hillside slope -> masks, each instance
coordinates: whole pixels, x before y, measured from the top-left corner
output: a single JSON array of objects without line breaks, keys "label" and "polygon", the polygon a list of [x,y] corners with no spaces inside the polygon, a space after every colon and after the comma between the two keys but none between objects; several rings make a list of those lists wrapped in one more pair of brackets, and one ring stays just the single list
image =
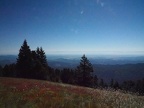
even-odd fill
[{"label": "hillside slope", "polygon": [[95,89],[83,87],[74,86],[65,84],[54,83],[46,81],[32,80],[23,79],[5,78],[0,78],[0,108],[143,108],[144,104],[144,97],[121,93],[118,91],[111,91]]}]

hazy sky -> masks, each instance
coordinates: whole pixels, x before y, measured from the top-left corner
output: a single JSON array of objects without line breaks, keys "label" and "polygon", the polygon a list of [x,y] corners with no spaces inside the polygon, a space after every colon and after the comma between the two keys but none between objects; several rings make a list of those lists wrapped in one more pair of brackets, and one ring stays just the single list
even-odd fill
[{"label": "hazy sky", "polygon": [[0,0],[0,54],[18,54],[20,47],[25,39],[27,39],[28,44],[33,51],[37,47],[41,45],[47,54],[51,54],[56,53],[60,54],[67,53],[78,53],[82,54],[86,53],[101,54],[101,53],[106,54],[144,54],[144,0]]}]

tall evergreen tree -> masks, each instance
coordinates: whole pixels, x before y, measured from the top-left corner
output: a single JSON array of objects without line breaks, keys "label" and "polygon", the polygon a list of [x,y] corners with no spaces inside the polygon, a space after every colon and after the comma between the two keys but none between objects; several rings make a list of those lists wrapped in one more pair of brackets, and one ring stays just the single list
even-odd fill
[{"label": "tall evergreen tree", "polygon": [[30,78],[31,77],[31,73],[30,73],[32,65],[32,60],[30,47],[28,45],[26,40],[24,40],[23,44],[20,49],[19,52],[17,60],[17,73],[18,77]]},{"label": "tall evergreen tree", "polygon": [[38,47],[36,50],[37,51],[32,51],[33,66],[33,72],[35,72],[33,76],[35,77],[33,78],[40,79],[47,79],[48,75],[48,66],[46,56],[44,51],[41,46],[41,48]]},{"label": "tall evergreen tree", "polygon": [[37,55],[39,60],[42,65],[42,66],[47,67],[48,65],[45,53],[42,47],[39,48],[39,46],[36,51]]},{"label": "tall evergreen tree", "polygon": [[81,58],[80,64],[77,68],[76,70],[77,72],[77,80],[79,85],[86,86],[91,86],[92,83],[91,80],[92,82],[91,77],[91,73],[93,72],[93,68],[91,63],[89,61],[85,55],[84,54]]}]

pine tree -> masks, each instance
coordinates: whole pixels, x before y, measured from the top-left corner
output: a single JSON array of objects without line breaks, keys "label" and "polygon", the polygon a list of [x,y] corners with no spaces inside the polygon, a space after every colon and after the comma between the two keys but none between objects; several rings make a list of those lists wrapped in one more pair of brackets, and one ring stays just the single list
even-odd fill
[{"label": "pine tree", "polygon": [[84,54],[81,58],[80,65],[77,67],[76,72],[77,70],[77,80],[79,85],[86,86],[91,86],[92,83],[91,80],[92,82],[91,77],[91,72],[93,72],[93,68],[91,63],[89,61],[85,55]]},{"label": "pine tree", "polygon": [[48,73],[48,66],[46,56],[44,51],[41,46],[41,48],[38,47],[36,50],[37,51],[32,51],[33,65],[33,72],[36,72],[34,74],[34,78],[39,79],[47,79]]},{"label": "pine tree", "polygon": [[23,44],[20,49],[19,52],[17,60],[17,73],[18,77],[30,78],[31,77],[31,73],[30,73],[32,65],[32,60],[30,47],[28,45],[26,40],[24,40]]},{"label": "pine tree", "polygon": [[36,51],[36,53],[40,62],[41,63],[43,67],[47,67],[48,65],[45,53],[43,49],[42,48],[41,46],[40,48],[38,47]]}]

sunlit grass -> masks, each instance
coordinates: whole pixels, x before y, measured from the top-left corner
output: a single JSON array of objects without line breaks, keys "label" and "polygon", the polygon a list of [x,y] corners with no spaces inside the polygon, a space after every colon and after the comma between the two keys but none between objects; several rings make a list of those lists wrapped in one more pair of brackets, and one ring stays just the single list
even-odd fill
[{"label": "sunlit grass", "polygon": [[73,86],[65,84],[61,84],[44,81],[34,80],[19,79],[7,78],[0,78],[0,108],[143,108],[144,104],[144,97],[130,94],[125,94],[118,91],[102,90],[83,87]]}]

